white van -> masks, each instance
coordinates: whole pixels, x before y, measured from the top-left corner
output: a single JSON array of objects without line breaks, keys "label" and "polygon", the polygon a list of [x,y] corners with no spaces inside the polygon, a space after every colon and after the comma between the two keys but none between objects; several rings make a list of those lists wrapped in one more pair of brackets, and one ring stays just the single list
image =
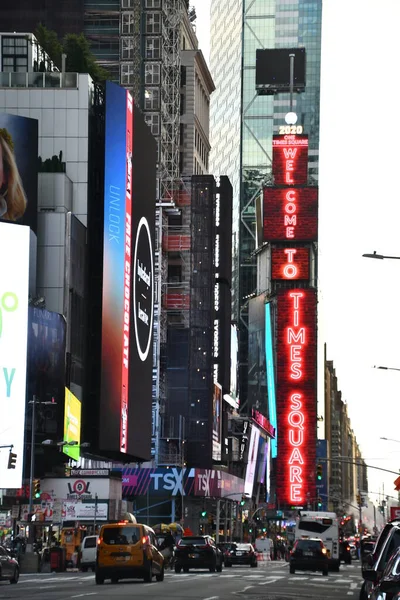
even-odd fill
[{"label": "white van", "polygon": [[95,569],[96,560],[97,544],[98,536],[86,536],[83,540],[81,544],[81,557],[80,566],[82,571],[85,572],[90,568]]}]

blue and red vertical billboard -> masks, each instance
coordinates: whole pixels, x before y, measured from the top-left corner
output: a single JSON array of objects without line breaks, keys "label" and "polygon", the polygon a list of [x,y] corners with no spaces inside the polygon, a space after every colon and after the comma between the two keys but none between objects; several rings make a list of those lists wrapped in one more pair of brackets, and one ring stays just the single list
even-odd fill
[{"label": "blue and red vertical billboard", "polygon": [[132,192],[133,103],[132,98],[128,91],[107,81],[106,89],[105,162],[103,268],[103,288],[101,382],[101,415],[106,419],[107,427],[100,427],[100,448],[127,453],[128,447],[130,334],[131,276]]}]

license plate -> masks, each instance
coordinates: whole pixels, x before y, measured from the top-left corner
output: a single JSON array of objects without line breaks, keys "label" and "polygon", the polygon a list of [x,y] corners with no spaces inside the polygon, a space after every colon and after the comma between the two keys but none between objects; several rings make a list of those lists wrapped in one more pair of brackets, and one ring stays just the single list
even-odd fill
[{"label": "license plate", "polygon": [[199,555],[197,554],[189,554],[189,558],[190,558],[194,559],[199,557]]},{"label": "license plate", "polygon": [[238,556],[241,556],[243,554],[241,553],[243,552],[240,551],[236,552],[237,557]]},{"label": "license plate", "polygon": [[304,556],[313,556],[313,553],[311,552],[306,552],[308,551],[304,552]]}]

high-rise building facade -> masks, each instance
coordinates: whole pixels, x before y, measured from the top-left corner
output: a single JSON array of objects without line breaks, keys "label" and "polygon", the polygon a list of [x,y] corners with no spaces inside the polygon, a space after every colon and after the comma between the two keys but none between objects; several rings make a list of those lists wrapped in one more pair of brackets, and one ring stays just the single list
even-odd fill
[{"label": "high-rise building facade", "polygon": [[[295,94],[293,108],[304,131],[309,137],[309,183],[315,185],[318,180],[319,102],[322,0],[295,0],[289,3],[284,0],[230,0],[223,2],[213,0],[211,7],[211,71],[216,87],[211,104],[211,128],[212,132],[210,166],[212,172],[227,174],[232,182],[234,195],[233,200],[234,263],[233,270],[233,318],[238,320],[240,331],[239,364],[240,397],[242,409],[248,413],[251,409],[247,401],[248,301],[257,289],[256,238],[256,201],[260,194],[262,186],[272,182],[272,136],[278,133],[278,126],[284,124],[284,117],[290,106],[289,94],[257,95],[255,85],[256,49],[305,47],[307,56],[307,72],[305,93]],[[219,34],[223,22],[225,26],[224,35]]]}]

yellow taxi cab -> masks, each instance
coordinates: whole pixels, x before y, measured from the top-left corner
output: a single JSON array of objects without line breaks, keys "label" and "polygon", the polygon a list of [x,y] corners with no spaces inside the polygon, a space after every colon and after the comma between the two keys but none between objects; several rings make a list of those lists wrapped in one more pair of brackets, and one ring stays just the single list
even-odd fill
[{"label": "yellow taxi cab", "polygon": [[164,581],[164,558],[157,548],[157,540],[153,529],[143,524],[139,524],[133,519],[110,524],[106,524],[101,527],[98,540],[95,571],[95,578],[96,584],[103,584],[106,579],[111,579],[112,583],[117,583],[119,579],[132,578],[142,578],[146,582],[150,583],[154,575],[157,581]]}]

